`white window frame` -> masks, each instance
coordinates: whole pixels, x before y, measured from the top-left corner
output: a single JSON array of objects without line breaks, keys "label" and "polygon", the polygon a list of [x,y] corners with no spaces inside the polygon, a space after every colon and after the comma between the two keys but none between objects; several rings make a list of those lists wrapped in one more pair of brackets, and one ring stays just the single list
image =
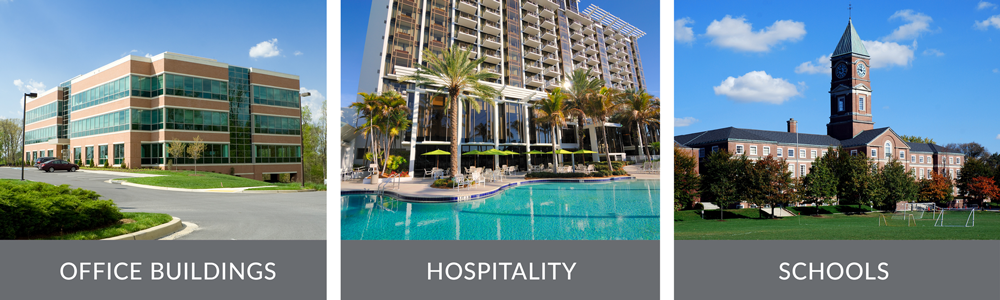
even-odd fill
[{"label": "white window frame", "polygon": [[791,177],[796,177],[794,164],[789,164],[788,167],[790,174],[791,172]]},{"label": "white window frame", "polygon": [[806,164],[800,164],[800,176],[806,176],[807,174],[807,169]]},{"label": "white window frame", "polygon": [[865,111],[865,96],[859,96],[859,111]]},{"label": "white window frame", "polygon": [[799,149],[799,157],[802,158],[806,158],[806,150],[804,149]]},{"label": "white window frame", "polygon": [[742,145],[736,145],[736,149],[735,154],[740,155],[742,155],[744,152],[744,146]]},{"label": "white window frame", "polygon": [[961,164],[961,157],[957,157],[959,158],[956,158],[956,162],[957,164]]},{"label": "white window frame", "polygon": [[856,150],[851,150],[851,154],[852,156],[856,156],[858,151],[855,149]]},{"label": "white window frame", "polygon": [[827,150],[823,150],[822,153],[821,157],[822,156],[826,156],[828,153],[828,151]]},{"label": "white window frame", "polygon": [[783,155],[783,150],[784,152],[783,148],[779,148],[781,147],[777,148],[777,157],[782,157]]},{"label": "white window frame", "polygon": [[871,149],[871,157],[876,158],[877,158],[877,149]]},{"label": "white window frame", "polygon": [[757,148],[757,146],[750,146],[750,155],[754,155],[754,156],[758,155]]},{"label": "white window frame", "polygon": [[845,109],[845,98],[842,96],[841,96],[837,98],[838,112],[843,112]]},{"label": "white window frame", "polygon": [[954,157],[949,157],[949,164],[954,164]]},{"label": "white window frame", "polygon": [[910,162],[912,163],[916,163],[916,157],[915,155],[911,155],[911,157]]},{"label": "white window frame", "polygon": [[892,146],[891,142],[887,141],[884,145],[884,154],[887,159],[892,157]]},{"label": "white window frame", "polygon": [[920,156],[919,159],[919,163],[923,164],[924,162],[924,156]]},{"label": "white window frame", "polygon": [[905,150],[900,150],[899,153],[899,159],[901,160],[905,160]]},{"label": "white window frame", "polygon": [[924,179],[924,171],[923,169],[919,169],[919,179]]},{"label": "white window frame", "polygon": [[817,158],[817,151],[815,150],[811,150],[810,155],[811,153],[811,158],[813,158],[813,159]]},{"label": "white window frame", "polygon": [[793,148],[789,148],[788,151],[788,157],[790,158],[794,158],[795,156],[795,149]]},{"label": "white window frame", "polygon": [[764,146],[763,149],[763,155],[765,156],[769,156],[770,154],[770,147],[768,146]]}]

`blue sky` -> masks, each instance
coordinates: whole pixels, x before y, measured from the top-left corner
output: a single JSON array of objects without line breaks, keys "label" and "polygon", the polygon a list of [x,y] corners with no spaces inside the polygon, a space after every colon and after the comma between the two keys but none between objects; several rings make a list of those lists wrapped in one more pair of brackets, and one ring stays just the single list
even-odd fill
[{"label": "blue sky", "polygon": [[[652,95],[663,98],[659,92],[660,69],[659,50],[660,39],[659,24],[659,1],[622,1],[584,0],[579,3],[581,11],[590,5],[594,4],[645,32],[647,34],[638,40],[640,57],[641,57],[646,78],[647,90]],[[366,28],[371,8],[371,1],[342,1],[342,28],[341,36],[342,42],[342,69],[341,79],[342,85],[341,106],[347,106],[356,100],[357,89],[365,38]]]},{"label": "blue sky", "polygon": [[[677,1],[675,5],[674,35],[675,51],[675,134],[679,135],[731,126],[741,128],[784,131],[789,117],[798,120],[799,132],[825,134],[829,115],[829,58],[849,22],[848,1],[730,1]],[[994,152],[1000,151],[1000,127],[996,121],[1000,107],[1000,94],[996,93],[1000,70],[1000,0],[986,1],[929,1],[853,2],[852,17],[854,25],[871,56],[872,112],[876,128],[890,126],[897,134],[929,137],[941,145],[949,143],[979,142]]]},{"label": "blue sky", "polygon": [[[26,92],[47,90],[77,75],[89,72],[129,54],[141,56],[172,52],[214,59],[236,66],[257,68],[300,76],[300,86],[315,95],[302,100],[317,112],[326,94],[326,30],[325,1],[295,1],[278,3],[271,1],[173,1],[165,2],[143,1],[48,1],[0,0],[0,38],[5,46],[0,48],[0,111],[2,117],[21,117],[21,96]],[[251,57],[251,49],[255,47],[255,57]]]}]

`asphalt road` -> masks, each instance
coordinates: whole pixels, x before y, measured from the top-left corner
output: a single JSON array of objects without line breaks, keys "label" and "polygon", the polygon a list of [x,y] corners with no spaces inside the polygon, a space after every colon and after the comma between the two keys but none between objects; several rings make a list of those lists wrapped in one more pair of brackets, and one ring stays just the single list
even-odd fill
[{"label": "asphalt road", "polygon": [[[142,212],[165,213],[199,225],[199,229],[179,239],[187,240],[326,240],[326,192],[283,193],[279,194],[177,192],[133,187],[103,182],[115,176],[78,171],[73,173],[62,171],[47,173],[28,167],[25,171],[25,179],[58,185],[65,184],[97,192],[105,199],[112,199],[123,212]],[[21,169],[0,168],[0,178],[21,179]]]}]

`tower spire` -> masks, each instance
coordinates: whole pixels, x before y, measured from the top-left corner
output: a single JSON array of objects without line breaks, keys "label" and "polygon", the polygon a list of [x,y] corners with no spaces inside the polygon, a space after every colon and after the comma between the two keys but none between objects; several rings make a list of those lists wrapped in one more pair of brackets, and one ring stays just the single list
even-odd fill
[{"label": "tower spire", "polygon": [[852,19],[852,8],[850,2],[849,5],[849,20]]}]

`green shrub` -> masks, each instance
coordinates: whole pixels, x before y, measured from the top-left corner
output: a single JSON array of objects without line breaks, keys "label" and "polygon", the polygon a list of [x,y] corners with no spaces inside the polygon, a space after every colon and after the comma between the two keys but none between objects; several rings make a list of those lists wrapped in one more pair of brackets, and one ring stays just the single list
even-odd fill
[{"label": "green shrub", "polygon": [[283,174],[279,174],[278,179],[279,182],[284,183],[291,183],[290,174],[286,173],[281,173]]},{"label": "green shrub", "polygon": [[318,191],[325,191],[327,190],[327,186],[325,184],[321,184],[317,183],[308,182],[305,184],[305,188],[310,189],[312,189]]},{"label": "green shrub", "polygon": [[[615,171],[624,170],[623,167],[625,166],[625,162],[619,161],[612,161],[611,164]],[[607,162],[608,161],[603,161],[595,164],[595,169],[598,171],[608,171]]]},{"label": "green shrub", "polygon": [[120,168],[124,169],[128,169],[127,165],[124,161],[120,164]]},{"label": "green shrub", "polygon": [[432,187],[445,187],[452,188],[457,186],[457,183],[455,182],[450,178],[445,178],[447,179],[438,179],[433,182]]},{"label": "green shrub", "polygon": [[235,171],[234,167],[231,167],[229,171],[229,175],[235,176]]},{"label": "green shrub", "polygon": [[111,167],[110,160],[105,160],[104,166],[102,167],[106,168],[110,168]]},{"label": "green shrub", "polygon": [[694,210],[704,210],[704,206],[701,202],[694,204],[693,207]]},{"label": "green shrub", "polygon": [[119,209],[111,200],[100,200],[100,195],[92,191],[80,189],[71,189],[66,185],[56,186],[38,182],[23,183],[18,181],[2,180],[0,184],[0,239],[11,239],[53,234],[100,227],[112,224],[124,218]]},{"label": "green shrub", "polygon": [[525,178],[578,178],[589,177],[589,174],[579,173],[562,173],[540,172],[533,172],[525,175]]}]

